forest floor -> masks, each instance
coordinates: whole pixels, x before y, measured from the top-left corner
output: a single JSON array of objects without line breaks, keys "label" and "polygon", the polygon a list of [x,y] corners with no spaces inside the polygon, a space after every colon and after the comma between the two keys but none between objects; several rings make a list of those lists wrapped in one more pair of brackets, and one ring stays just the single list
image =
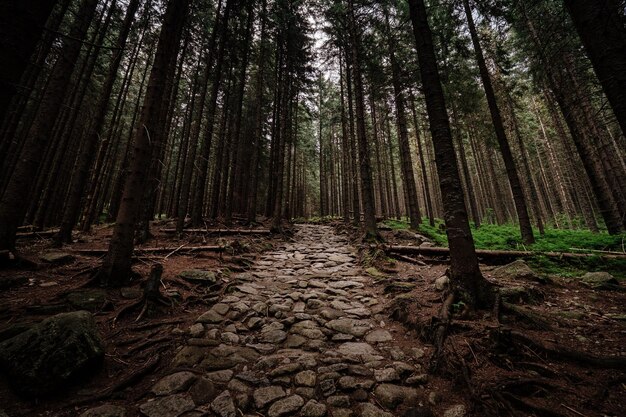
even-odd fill
[{"label": "forest floor", "polygon": [[[116,417],[124,410],[126,416],[285,416],[465,416],[626,416],[626,288],[619,283],[593,289],[577,278],[536,273],[520,262],[511,267],[480,265],[485,276],[508,292],[498,321],[487,311],[453,319],[443,354],[435,373],[432,368],[434,348],[428,335],[440,309],[445,288],[446,259],[393,260],[382,250],[360,245],[355,232],[338,225],[296,224],[287,236],[250,235],[224,236],[187,235],[182,239],[160,231],[146,246],[157,250],[138,254],[135,269],[145,278],[155,261],[164,265],[161,292],[173,301],[172,305],[142,316],[136,305],[142,294],[141,281],[119,291],[89,287],[89,274],[101,263],[97,252],[76,252],[81,249],[106,249],[111,227],[102,227],[59,252],[50,250],[48,239],[20,240],[21,252],[39,266],[28,269],[0,270],[0,281],[16,284],[0,293],[0,342],[31,323],[61,312],[84,309],[93,311],[107,350],[103,369],[89,381],[49,398],[27,401],[13,394],[6,379],[0,378],[0,407],[9,416],[74,416],[96,407],[110,414],[84,414]],[[411,233],[388,230],[381,232],[388,243],[416,243]],[[223,246],[226,251],[188,251],[197,246]],[[156,231],[169,225],[162,222],[152,228]]]}]

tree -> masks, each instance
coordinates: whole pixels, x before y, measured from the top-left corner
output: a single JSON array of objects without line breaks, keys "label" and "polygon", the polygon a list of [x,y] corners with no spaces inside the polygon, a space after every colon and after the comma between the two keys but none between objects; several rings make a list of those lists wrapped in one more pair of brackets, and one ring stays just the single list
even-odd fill
[{"label": "tree", "polygon": [[97,275],[101,285],[114,287],[126,285],[131,277],[131,263],[134,246],[134,240],[135,229],[142,205],[142,197],[147,178],[152,149],[150,135],[155,123],[159,123],[159,110],[165,89],[167,70],[168,66],[176,59],[183,29],[189,6],[189,0],[170,0],[167,6],[151,71],[140,119],[137,124],[133,147],[133,153],[129,172],[126,178],[123,192],[122,203],[120,207],[106,257]]},{"label": "tree", "polygon": [[604,91],[613,110],[624,135],[626,135],[626,30],[624,22],[624,8],[623,3],[617,0],[602,0],[596,1],[574,0],[563,0],[570,15]]},{"label": "tree", "polygon": [[23,197],[24,190],[30,190],[33,186],[41,159],[50,141],[53,126],[62,107],[62,103],[81,49],[82,41],[86,34],[95,12],[98,0],[82,0],[70,31],[69,36],[65,38],[56,63],[49,78],[48,85],[39,105],[39,110],[36,117],[32,123],[23,146],[18,164],[11,176],[0,202],[0,250],[14,250],[17,229],[21,224],[24,218],[29,201]]},{"label": "tree", "polygon": [[478,37],[471,9],[469,4],[469,0],[463,0],[464,7],[480,73],[496,135],[502,156],[505,164],[507,175],[511,188],[520,226],[521,233],[524,243],[529,244],[534,243],[534,238],[527,207],[521,184],[510,147],[506,134],[502,118],[482,49]]},{"label": "tree", "polygon": [[463,300],[472,308],[490,305],[493,299],[489,283],[485,280],[480,271],[463,196],[463,190],[454,149],[452,136],[431,33],[423,0],[408,0],[420,71],[435,154],[436,166],[440,181],[440,187],[443,200],[444,217],[450,252],[450,283],[455,298]]}]

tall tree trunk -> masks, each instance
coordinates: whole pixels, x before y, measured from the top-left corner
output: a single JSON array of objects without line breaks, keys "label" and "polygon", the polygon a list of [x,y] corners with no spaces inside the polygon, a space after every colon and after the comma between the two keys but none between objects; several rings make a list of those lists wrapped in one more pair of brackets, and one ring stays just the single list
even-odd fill
[{"label": "tall tree trunk", "polygon": [[167,69],[176,58],[184,24],[188,12],[190,0],[170,0],[168,4],[161,30],[141,115],[135,135],[132,161],[130,165],[130,171],[126,178],[121,206],[117,215],[116,222],[106,258],[98,274],[102,286],[121,286],[126,284],[131,276],[131,260],[134,247],[133,243],[135,228],[141,209],[143,193],[147,178],[152,148],[150,140],[150,133],[159,117],[161,103],[166,87]]},{"label": "tall tree trunk", "polygon": [[623,2],[616,0],[600,0],[596,1],[582,0],[563,0],[570,15],[604,91],[613,110],[623,133],[626,137],[626,30],[624,20],[624,9]]},{"label": "tall tree trunk", "polygon": [[370,157],[369,145],[366,133],[365,118],[364,90],[362,77],[360,43],[360,34],[358,31],[356,21],[356,14],[354,8],[353,0],[348,0],[348,24],[351,41],[351,59],[353,67],[353,75],[355,99],[356,124],[361,180],[361,189],[363,201],[364,215],[364,228],[366,239],[378,239],[379,235],[377,230]]},{"label": "tall tree trunk", "polygon": [[18,1],[0,1],[0,55],[3,61],[0,67],[0,117],[0,124],[4,119],[12,99],[16,94],[19,82],[41,37],[46,22],[58,0],[22,0]]},{"label": "tall tree trunk", "polygon": [[139,5],[139,0],[131,0],[128,5],[122,25],[115,44],[117,49],[113,50],[113,55],[108,68],[106,77],[97,103],[94,109],[95,120],[93,121],[84,141],[75,167],[69,194],[64,211],[63,220],[59,232],[55,238],[56,243],[71,242],[71,233],[76,223],[80,208],[81,201],[88,178],[89,167],[94,161],[91,157],[95,152],[105,121],[111,95],[126,44],[127,39]]},{"label": "tall tree trunk", "polygon": [[500,111],[497,102],[489,73],[485,61],[484,55],[478,37],[469,3],[469,0],[463,0],[464,7],[480,73],[497,139],[506,169],[507,175],[512,192],[523,241],[527,244],[532,244],[534,240],[533,232],[523,191],[515,165],[511,150],[506,135]]},{"label": "tall tree trunk", "polygon": [[62,102],[71,79],[72,72],[79,56],[82,43],[81,41],[85,36],[95,12],[98,0],[84,0],[81,4],[70,31],[70,35],[65,40],[49,80],[48,85],[41,102],[38,115],[31,126],[21,153],[20,160],[8,183],[0,202],[0,249],[14,249],[17,228],[21,223],[24,217],[28,202],[23,196],[24,190],[30,190],[34,182],[41,158],[50,140],[50,133],[62,107]]},{"label": "tall tree trunk", "polygon": [[463,191],[458,169],[444,96],[439,75],[432,37],[423,0],[409,0],[410,15],[414,33],[421,77],[435,150],[435,155],[444,207],[444,216],[450,251],[450,280],[453,290],[472,307],[491,304],[487,281],[483,278],[480,272],[463,196]]}]

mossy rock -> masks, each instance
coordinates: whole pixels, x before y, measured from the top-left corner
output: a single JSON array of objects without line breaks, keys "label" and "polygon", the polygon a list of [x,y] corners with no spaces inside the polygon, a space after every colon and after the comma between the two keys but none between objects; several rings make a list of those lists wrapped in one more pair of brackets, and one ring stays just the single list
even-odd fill
[{"label": "mossy rock", "polygon": [[66,295],[67,300],[71,306],[79,310],[85,310],[93,312],[99,311],[103,307],[107,300],[107,292],[103,289],[85,289],[72,292]]},{"label": "mossy rock", "polygon": [[516,260],[516,261],[500,267],[493,271],[493,276],[498,279],[521,280],[526,280],[546,284],[552,281],[546,277],[540,275],[532,269],[522,260]]},{"label": "mossy rock", "polygon": [[386,276],[375,267],[370,267],[365,270],[365,271],[368,275],[372,276],[372,277],[380,279],[385,277]]},{"label": "mossy rock", "polygon": [[217,281],[217,277],[214,272],[195,269],[190,270],[186,270],[181,272],[178,276],[184,280],[196,283],[215,284]]},{"label": "mossy rock", "polygon": [[396,281],[389,283],[385,286],[384,293],[397,293],[401,292],[402,293],[409,292],[416,288],[416,284],[408,282]]},{"label": "mossy rock", "polygon": [[531,286],[523,286],[520,285],[516,286],[509,286],[500,288],[500,293],[503,299],[509,303],[518,304],[522,303],[531,304],[537,304],[544,300],[544,296],[542,292],[536,288]]},{"label": "mossy rock", "polygon": [[92,315],[85,311],[59,314],[48,318],[13,337],[0,343],[0,367],[14,390],[21,395],[36,398],[57,392],[92,375],[100,369],[104,356],[104,348]]},{"label": "mossy rock", "polygon": [[614,287],[619,287],[619,283],[610,273],[606,272],[588,272],[581,277],[580,280],[582,284],[595,289],[614,289]]}]

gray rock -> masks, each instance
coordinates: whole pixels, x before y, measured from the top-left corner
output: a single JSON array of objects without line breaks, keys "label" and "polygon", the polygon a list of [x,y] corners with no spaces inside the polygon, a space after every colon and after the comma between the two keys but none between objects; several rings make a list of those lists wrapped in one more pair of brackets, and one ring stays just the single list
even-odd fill
[{"label": "gray rock", "polygon": [[221,417],[236,417],[237,415],[236,408],[231,395],[227,389],[214,399],[210,406],[211,410]]},{"label": "gray rock", "polygon": [[392,337],[390,333],[386,330],[380,329],[376,329],[369,333],[365,336],[365,340],[370,343],[378,343],[390,341],[392,340]]},{"label": "gray rock", "polygon": [[411,388],[390,384],[381,384],[375,388],[374,394],[382,405],[390,409],[394,409],[399,405],[403,403],[410,404],[417,402],[418,398],[417,390]]},{"label": "gray rock", "polygon": [[303,417],[321,417],[325,416],[327,412],[325,404],[320,403],[315,400],[309,400],[303,407],[300,411],[300,415]]},{"label": "gray rock", "polygon": [[59,264],[65,264],[73,261],[75,258],[74,256],[68,253],[56,251],[51,251],[40,255],[40,259],[46,263]]},{"label": "gray rock", "polygon": [[297,395],[293,395],[286,398],[277,401],[271,405],[268,411],[268,417],[280,417],[288,415],[294,413],[300,409],[304,404],[304,400],[301,396]]},{"label": "gray rock", "polygon": [[295,384],[299,386],[314,387],[316,383],[317,376],[315,372],[310,370],[299,372],[299,373],[295,375]]},{"label": "gray rock", "polygon": [[350,398],[346,395],[335,395],[327,397],[327,404],[333,407],[341,407],[345,408],[350,406]]},{"label": "gray rock", "polygon": [[547,278],[541,276],[534,271],[522,260],[517,260],[509,264],[500,267],[494,270],[492,274],[497,279],[522,280],[528,280],[543,283],[550,282]]},{"label": "gray rock", "polygon": [[465,417],[467,413],[467,411],[465,405],[461,404],[457,404],[447,409],[444,413],[444,417]]},{"label": "gray rock", "polygon": [[426,374],[422,374],[418,375],[412,376],[406,379],[406,384],[411,385],[419,385],[424,384],[428,382],[428,375]]},{"label": "gray rock", "polygon": [[299,363],[291,363],[284,365],[280,366],[269,372],[268,376],[271,377],[277,377],[282,376],[296,372],[300,371],[302,369],[302,365]]},{"label": "gray rock", "polygon": [[152,401],[146,402],[140,406],[140,412],[147,417],[177,417],[188,411],[193,410],[196,406],[188,394],[176,394],[165,397],[160,397]]},{"label": "gray rock", "polygon": [[227,370],[221,370],[208,373],[206,376],[208,378],[212,381],[216,383],[225,383],[231,380],[233,376],[234,372],[229,369],[225,369]]},{"label": "gray rock", "polygon": [[210,309],[212,310],[223,316],[224,314],[225,316],[230,309],[230,307],[228,304],[222,303],[217,303]]},{"label": "gray rock", "polygon": [[265,343],[276,344],[282,343],[287,337],[287,333],[282,330],[269,330],[271,331],[262,332],[259,337],[260,341]]},{"label": "gray rock", "polygon": [[373,355],[378,352],[370,345],[366,343],[351,342],[347,342],[339,346],[338,352],[344,355]]},{"label": "gray rock", "polygon": [[200,270],[196,269],[186,270],[181,272],[178,276],[184,280],[197,283],[214,284],[217,282],[216,276],[213,272]]},{"label": "gray rock", "polygon": [[436,290],[441,291],[445,290],[448,286],[450,281],[448,276],[444,275],[436,279],[434,285]]},{"label": "gray rock", "polygon": [[580,279],[583,284],[589,287],[594,288],[602,289],[603,288],[610,288],[611,285],[619,285],[619,283],[612,275],[607,272],[589,272],[584,274]]},{"label": "gray rock", "polygon": [[269,386],[260,388],[254,391],[253,396],[254,401],[255,405],[258,409],[262,409],[262,408],[278,399],[285,397],[287,395],[283,388],[279,386]]},{"label": "gray rock", "polygon": [[369,403],[364,403],[361,408],[360,417],[393,417],[393,414],[384,411],[373,404]]},{"label": "gray rock", "polygon": [[384,368],[386,369],[374,370],[374,376],[377,382],[392,382],[396,381],[400,379],[398,372],[393,368]]},{"label": "gray rock", "polygon": [[104,348],[91,313],[84,311],[59,314],[44,320],[25,331],[0,343],[0,366],[9,376],[8,380],[14,389],[21,394],[37,396],[57,391],[84,377],[92,375],[100,368],[104,355]]},{"label": "gray rock", "polygon": [[225,317],[221,315],[214,310],[211,309],[200,316],[196,319],[196,322],[200,323],[204,323],[215,324],[220,323],[225,320]]},{"label": "gray rock", "polygon": [[326,323],[326,327],[335,331],[348,334],[359,337],[363,336],[367,333],[370,328],[369,322],[361,320],[352,319],[344,318],[332,320]]},{"label": "gray rock", "polygon": [[188,391],[196,405],[202,405],[206,404],[210,402],[215,398],[216,394],[215,387],[212,381],[206,378],[202,377],[197,380],[191,387]]},{"label": "gray rock", "polygon": [[178,392],[187,390],[195,381],[197,377],[194,373],[186,371],[175,373],[165,377],[160,380],[152,387],[151,392],[158,396],[169,395]]},{"label": "gray rock", "polygon": [[[110,404],[105,404],[100,406],[87,410],[80,415],[80,417],[125,417],[126,411],[124,407],[114,405]],[[0,416],[2,416],[1,412]]]}]

